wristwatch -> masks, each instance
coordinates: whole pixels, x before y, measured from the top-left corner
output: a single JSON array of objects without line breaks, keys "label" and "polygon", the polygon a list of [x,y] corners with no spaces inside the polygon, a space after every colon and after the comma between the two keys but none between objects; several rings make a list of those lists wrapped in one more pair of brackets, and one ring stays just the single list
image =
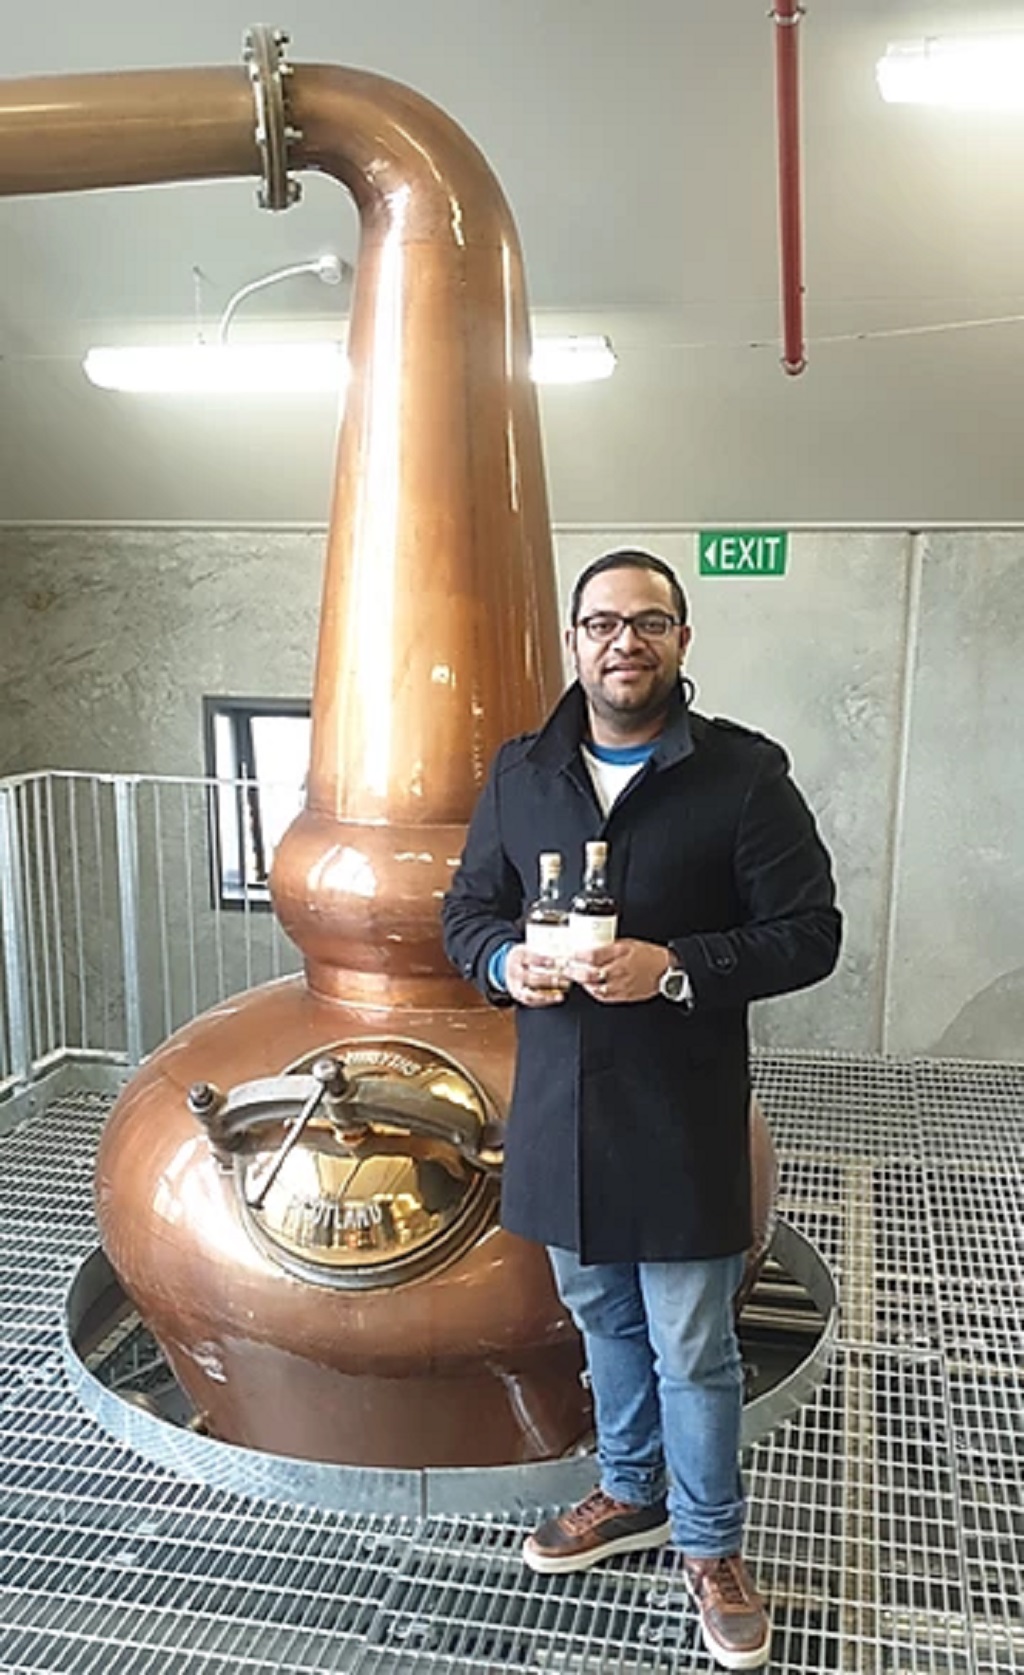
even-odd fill
[{"label": "wristwatch", "polygon": [[694,999],[691,981],[688,973],[677,961],[675,955],[669,952],[670,963],[660,978],[658,988],[662,997],[672,1002],[683,1005],[688,1010],[693,1007]]}]

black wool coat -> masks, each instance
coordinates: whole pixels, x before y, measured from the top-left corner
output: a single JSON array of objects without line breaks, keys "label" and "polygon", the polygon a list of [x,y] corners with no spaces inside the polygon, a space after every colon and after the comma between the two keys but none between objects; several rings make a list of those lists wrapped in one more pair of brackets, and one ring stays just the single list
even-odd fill
[{"label": "black wool coat", "polygon": [[580,749],[586,726],[586,699],[574,683],[542,729],[501,746],[474,814],[442,913],[448,954],[461,972],[497,1004],[508,1002],[487,983],[489,957],[508,940],[523,940],[523,909],[536,894],[540,850],[562,851],[567,895],[580,886],[584,842],[601,837],[609,844],[609,885],[619,904],[619,935],[670,946],[690,975],[695,999],[693,1011],[659,997],[633,1004],[601,1004],[575,985],[561,1006],[517,1009],[518,1051],[513,1095],[507,1124],[502,1193],[502,1224],[523,1237],[576,1251],[584,1262],[679,1260],[734,1254],[750,1245],[748,1003],[812,984],[834,969],[841,933],[829,859],[781,748],[761,734],[687,710],[681,691],[651,757],[604,818]]}]

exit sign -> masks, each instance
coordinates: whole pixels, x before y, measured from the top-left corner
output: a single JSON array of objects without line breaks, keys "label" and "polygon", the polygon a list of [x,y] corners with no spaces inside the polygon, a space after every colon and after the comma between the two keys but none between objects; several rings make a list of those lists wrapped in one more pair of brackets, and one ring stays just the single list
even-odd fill
[{"label": "exit sign", "polygon": [[788,554],[788,532],[759,531],[755,532],[715,530],[699,532],[699,575],[704,576],[780,576],[785,574]]}]

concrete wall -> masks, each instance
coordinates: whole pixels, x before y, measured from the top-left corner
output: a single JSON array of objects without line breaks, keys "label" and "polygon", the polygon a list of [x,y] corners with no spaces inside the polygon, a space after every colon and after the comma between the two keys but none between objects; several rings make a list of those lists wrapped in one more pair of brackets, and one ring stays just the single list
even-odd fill
[{"label": "concrete wall", "polygon": [[[562,595],[583,563],[612,544],[645,543],[675,563],[691,595],[695,637],[689,667],[699,686],[699,708],[753,725],[784,742],[835,859],[848,932],[841,968],[828,985],[757,1008],[755,1036],[771,1046],[1022,1059],[1024,1046],[1024,762],[1013,728],[1024,704],[1024,536],[1005,534],[795,533],[786,577],[698,579],[693,531],[636,528],[562,530],[556,539]],[[295,697],[310,692],[324,536],[322,530],[0,526],[0,774],[45,767],[190,775],[203,772],[200,700],[202,693]]]},{"label": "concrete wall", "polygon": [[1024,1055],[1024,749],[1020,732],[1024,702],[1024,535],[973,534],[932,536],[924,543],[915,591],[910,653],[913,678],[907,721],[905,796],[894,834],[892,975],[885,998],[890,1038],[952,1056],[1023,1059]]},{"label": "concrete wall", "polygon": [[232,529],[0,526],[0,775],[46,767],[188,775],[204,773],[200,698],[203,693],[302,697],[311,691],[324,532]]}]

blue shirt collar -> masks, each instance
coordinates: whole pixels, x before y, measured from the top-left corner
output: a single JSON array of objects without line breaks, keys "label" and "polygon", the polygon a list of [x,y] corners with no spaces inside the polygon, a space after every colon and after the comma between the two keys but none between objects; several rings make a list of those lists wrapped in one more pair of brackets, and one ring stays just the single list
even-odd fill
[{"label": "blue shirt collar", "polygon": [[589,740],[585,742],[584,748],[597,760],[603,763],[622,766],[642,764],[648,760],[655,748],[657,739],[634,746],[614,747],[602,745]]}]

